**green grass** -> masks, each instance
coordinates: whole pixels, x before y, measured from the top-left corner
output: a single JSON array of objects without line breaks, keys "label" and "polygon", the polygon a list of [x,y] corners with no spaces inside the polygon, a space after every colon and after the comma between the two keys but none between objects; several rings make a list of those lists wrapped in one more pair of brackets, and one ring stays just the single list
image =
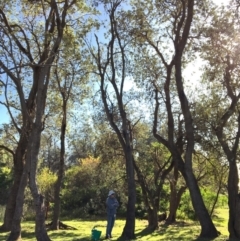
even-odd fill
[{"label": "green grass", "polygon": [[[152,233],[149,233],[146,229],[147,221],[143,220],[136,220],[136,230],[135,228],[136,239],[140,241],[157,241],[161,240],[168,241],[172,240],[181,241],[201,241],[197,238],[200,232],[200,227],[198,222],[186,221],[186,220],[177,222],[176,224],[169,226],[160,225],[159,230]],[[77,229],[75,230],[69,230],[49,231],[48,233],[51,240],[56,241],[78,241],[91,240],[91,231],[94,226],[97,226],[96,229],[102,231],[101,240],[105,237],[105,232],[106,220],[95,220],[88,221],[79,219],[79,220],[68,221],[64,221],[64,223]],[[222,234],[217,238],[213,241],[219,241],[228,240],[227,222],[228,220],[228,209],[219,209],[215,211],[214,222],[218,230]],[[22,239],[25,241],[35,241],[34,228],[34,222],[23,222],[22,227]],[[112,233],[114,237],[110,240],[116,241],[121,234],[126,220],[117,219]],[[0,233],[0,241],[6,240],[9,234],[10,233]]]}]

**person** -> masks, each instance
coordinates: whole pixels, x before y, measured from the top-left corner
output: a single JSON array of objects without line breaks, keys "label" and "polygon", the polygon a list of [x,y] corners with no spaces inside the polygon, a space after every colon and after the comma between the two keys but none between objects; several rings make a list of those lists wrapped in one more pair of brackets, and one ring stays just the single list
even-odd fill
[{"label": "person", "polygon": [[106,235],[106,239],[111,238],[112,238],[112,231],[116,217],[116,212],[119,205],[119,204],[115,196],[115,192],[112,190],[110,190],[108,194],[107,201],[106,199],[107,216],[107,222]]}]

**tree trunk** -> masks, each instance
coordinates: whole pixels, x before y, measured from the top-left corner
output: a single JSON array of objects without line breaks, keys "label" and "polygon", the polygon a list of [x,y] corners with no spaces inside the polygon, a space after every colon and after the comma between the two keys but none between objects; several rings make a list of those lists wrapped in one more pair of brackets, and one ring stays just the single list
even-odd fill
[{"label": "tree trunk", "polygon": [[21,177],[21,181],[20,181],[16,199],[16,206],[14,211],[14,215],[12,221],[11,231],[7,241],[12,241],[21,240],[21,220],[23,211],[24,197],[24,192],[27,185],[28,177],[28,172],[27,165],[24,165],[24,169]]},{"label": "tree trunk", "polygon": [[44,124],[43,122],[44,118],[43,118],[45,107],[46,97],[48,85],[49,80],[50,68],[45,66],[39,71],[39,75],[34,77],[36,78],[34,81],[38,82],[38,86],[36,102],[36,112],[35,123],[34,121],[29,144],[27,149],[26,158],[26,162],[28,166],[29,176],[29,185],[33,198],[35,206],[36,213],[35,226],[35,233],[37,241],[51,241],[47,234],[45,224],[45,217],[46,209],[44,201],[44,197],[39,192],[36,181],[36,175],[37,169],[38,157],[40,146],[41,137],[42,129]]},{"label": "tree trunk", "polygon": [[[181,103],[181,107],[184,114],[185,120],[185,125],[187,136],[187,147],[185,155],[185,162],[181,164],[179,163],[179,166],[183,165],[185,170],[179,169],[184,177],[189,190],[193,207],[197,216],[201,226],[201,230],[200,237],[203,238],[214,238],[218,236],[218,233],[214,225],[206,207],[203,200],[196,178],[194,175],[192,167],[192,156],[194,148],[194,143],[193,126],[192,119],[187,99],[184,92],[183,87],[181,71],[181,58],[176,58],[175,70],[175,74],[178,91],[179,98]],[[179,153],[176,153],[175,149],[175,154],[178,161],[183,162]]]},{"label": "tree trunk", "polygon": [[166,220],[166,223],[169,224],[176,222],[176,216],[177,212],[180,202],[182,195],[185,191],[187,188],[186,186],[182,186],[177,193],[176,186],[173,187],[171,187],[170,201],[169,214]]},{"label": "tree trunk", "polygon": [[53,220],[51,229],[54,230],[58,230],[59,228],[60,207],[61,203],[60,194],[61,187],[64,173],[64,168],[65,148],[65,136],[67,121],[66,122],[67,114],[66,112],[67,108],[67,104],[63,97],[63,115],[61,129],[61,138],[60,136],[61,142],[60,161],[59,165],[58,178],[55,186],[54,201],[54,205]]},{"label": "tree trunk", "polygon": [[[47,234],[45,224],[45,217],[46,209],[44,201],[44,197],[39,193],[38,188],[36,182],[36,177],[37,159],[40,145],[41,133],[41,125],[40,125],[36,123],[35,124],[33,128],[31,142],[28,149],[27,156],[27,163],[29,167],[29,184],[30,188],[33,198],[35,206],[36,213],[35,224],[35,233],[37,241],[50,241],[50,239]],[[41,121],[41,118],[40,120],[37,121]]]},{"label": "tree trunk", "polygon": [[59,221],[60,211],[60,197],[59,193],[60,194],[61,181],[58,177],[56,184],[55,185],[54,202],[53,216],[53,220],[51,226],[51,230],[58,230],[59,228],[59,223],[60,219]]},{"label": "tree trunk", "polygon": [[48,236],[47,231],[46,233],[45,220],[45,208],[44,197],[40,194],[39,194],[33,199],[35,200],[36,208],[36,219],[35,232],[37,240],[38,241],[51,241],[51,240]]},{"label": "tree trunk", "polygon": [[240,195],[238,192],[238,181],[239,183],[238,171],[237,166],[235,161],[229,161],[229,167],[228,186],[228,195],[229,215],[228,228],[229,234],[229,238],[233,239],[240,240],[240,214],[239,216],[240,210]]},{"label": "tree trunk", "polygon": [[196,179],[193,173],[189,171],[187,173],[186,171],[187,179],[187,185],[189,189],[193,207],[195,211],[201,226],[201,230],[200,237],[203,238],[214,238],[218,236],[218,233],[207,210],[205,205]]},{"label": "tree trunk", "polygon": [[6,232],[10,231],[12,226],[12,222],[14,215],[16,204],[16,202],[19,186],[21,180],[22,172],[20,166],[15,165],[14,168],[14,172],[13,185],[11,188],[11,189],[6,207],[4,215],[4,221],[1,227],[0,226],[0,231]]},{"label": "tree trunk", "polygon": [[222,188],[221,185],[222,185],[221,182],[218,188],[216,196],[214,200],[213,205],[210,212],[210,216],[212,217],[214,210],[218,201],[219,195]]},{"label": "tree trunk", "polygon": [[[136,191],[134,173],[134,168],[132,154],[132,150],[130,144],[128,144],[125,149],[126,165],[127,178],[128,186],[128,198],[127,209],[126,222],[121,236],[124,240],[128,240],[135,239],[135,211],[136,195]],[[129,137],[125,138],[128,139],[128,138]]]},{"label": "tree trunk", "polygon": [[1,227],[0,226],[0,231],[10,231],[12,226],[12,221],[14,216],[18,191],[23,171],[23,163],[25,158],[25,154],[27,145],[27,139],[23,132],[20,138],[14,157],[13,164],[14,162],[14,168],[13,185],[11,189],[6,207],[4,217],[4,221]]},{"label": "tree trunk", "polygon": [[[151,208],[150,201],[149,199],[152,197],[149,197],[149,193],[147,185],[145,182],[144,177],[141,171],[137,165],[134,159],[133,160],[134,168],[136,172],[138,179],[138,181],[142,190],[142,193],[145,207],[147,208],[148,216],[148,228],[151,230],[153,230],[157,228],[158,226],[158,221],[154,220],[153,209]],[[157,217],[157,212],[156,215]],[[157,211],[158,213],[158,210]]]},{"label": "tree trunk", "polygon": [[179,176],[179,171],[175,161],[174,165],[173,178],[172,182],[171,180],[170,183],[170,191],[171,189],[170,197],[170,201],[169,214],[166,220],[166,223],[170,224],[175,222],[176,221],[176,217],[177,209],[178,209],[182,194],[183,194],[187,187],[182,185],[178,192],[177,189],[177,184]]},{"label": "tree trunk", "polygon": [[153,208],[148,208],[147,212],[148,214],[148,229],[153,231],[157,229],[158,227],[158,209],[155,208],[151,209]]},{"label": "tree trunk", "polygon": [[169,212],[168,216],[166,220],[166,223],[170,224],[175,222],[176,220],[177,203],[175,202],[177,202],[176,198],[177,194],[176,185],[173,184],[175,183],[170,183],[170,191],[171,189],[170,197],[170,201]]},{"label": "tree trunk", "polygon": [[[200,238],[214,238],[218,236],[218,233],[215,227],[204,203],[198,184],[193,172],[192,163],[192,157],[194,150],[194,132],[193,121],[188,101],[184,91],[184,87],[182,77],[182,57],[184,49],[186,45],[193,17],[194,10],[194,0],[187,0],[188,4],[186,22],[184,26],[183,33],[181,41],[175,43],[175,56],[174,60],[175,68],[175,79],[179,98],[182,112],[183,113],[186,133],[186,139],[187,143],[184,160],[184,174],[185,180],[189,189],[193,207],[199,220],[201,227]],[[181,157],[178,153],[176,157],[179,163],[181,161]]]}]

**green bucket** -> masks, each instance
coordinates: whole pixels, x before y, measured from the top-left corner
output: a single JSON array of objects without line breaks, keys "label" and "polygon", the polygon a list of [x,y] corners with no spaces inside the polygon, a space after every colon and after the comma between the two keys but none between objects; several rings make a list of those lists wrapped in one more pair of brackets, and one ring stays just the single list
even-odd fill
[{"label": "green bucket", "polygon": [[98,230],[95,229],[95,226],[92,230],[91,240],[94,241],[98,241],[100,238],[102,232]]}]

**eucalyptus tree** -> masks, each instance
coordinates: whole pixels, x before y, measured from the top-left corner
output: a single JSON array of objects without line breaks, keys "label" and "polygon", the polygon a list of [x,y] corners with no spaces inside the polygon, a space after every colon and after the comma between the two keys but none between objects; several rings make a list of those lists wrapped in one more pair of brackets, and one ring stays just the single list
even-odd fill
[{"label": "eucalyptus tree", "polygon": [[[87,89],[85,85],[86,85],[88,67],[87,66],[88,60],[83,61],[81,55],[80,50],[80,46],[75,44],[76,42],[76,38],[74,35],[70,38],[66,39],[65,38],[63,42],[65,46],[63,48],[61,59],[58,60],[58,65],[55,69],[54,73],[57,84],[57,89],[61,97],[61,113],[62,115],[61,120],[60,143],[59,165],[58,168],[58,176],[57,180],[55,184],[54,205],[53,216],[52,229],[59,229],[60,204],[61,202],[60,196],[60,192],[64,175],[66,144],[66,134],[68,123],[70,122],[68,117],[69,115],[69,109],[73,108],[74,100],[77,101],[82,100],[86,95],[85,93]],[[77,33],[82,33],[80,25]],[[84,31],[87,31],[87,26],[84,26]]]},{"label": "eucalyptus tree", "polygon": [[[184,178],[189,189],[193,206],[201,226],[201,230],[200,237],[213,238],[219,236],[204,203],[192,166],[195,138],[194,125],[191,111],[191,107],[184,84],[183,73],[184,64],[187,63],[187,53],[186,49],[190,40],[191,35],[193,35],[198,31],[192,31],[190,27],[197,25],[198,15],[203,6],[203,1],[185,0],[177,1],[144,1],[136,1],[126,21],[126,26],[133,26],[128,28],[131,35],[135,43],[146,57],[145,59],[146,67],[142,73],[142,76],[148,84],[152,83],[152,88],[155,94],[155,105],[153,127],[153,134],[159,142],[166,146],[172,154],[173,159]],[[167,118],[167,129],[163,128],[161,121],[162,116]],[[183,127],[182,135],[178,136],[181,132],[176,131],[181,120]],[[183,153],[179,142],[183,142]],[[177,114],[180,110],[181,115]]]},{"label": "eucalyptus tree", "polygon": [[[8,240],[18,240],[21,236],[21,220],[24,197],[24,191],[28,181],[34,201],[36,210],[36,223],[35,232],[37,240],[50,240],[46,232],[45,225],[45,213],[44,198],[39,191],[36,181],[36,173],[41,136],[41,133],[44,128],[45,117],[44,115],[48,86],[51,79],[51,70],[53,67],[56,55],[59,51],[60,46],[65,32],[66,26],[72,24],[77,17],[77,10],[86,9],[83,1],[67,0],[61,3],[54,0],[48,1],[38,1],[15,1],[13,4],[8,1],[1,1],[0,14],[1,53],[0,60],[1,74],[3,75],[2,82],[7,92],[8,86],[17,96],[13,99],[15,106],[11,105],[8,109],[12,121],[19,134],[19,139],[14,158],[14,184],[11,195],[11,202],[8,208],[10,211],[8,215],[11,231]],[[16,114],[12,112],[14,106],[16,112],[20,114],[20,124],[18,124],[15,119]],[[14,7],[18,13],[16,16],[13,11]]]},{"label": "eucalyptus tree", "polygon": [[[126,85],[126,81],[130,81],[131,77],[131,71],[130,54],[132,53],[129,47],[128,42],[127,35],[123,32],[121,30],[119,19],[120,18],[123,6],[121,7],[122,0],[115,0],[111,1],[96,1],[96,3],[100,3],[100,6],[105,9],[108,19],[109,29],[106,33],[104,43],[101,43],[101,38],[95,35],[96,42],[95,45],[96,52],[93,47],[89,46],[89,48],[95,67],[94,71],[98,77],[99,81],[101,97],[107,119],[111,127],[115,132],[121,145],[124,155],[126,163],[126,169],[128,188],[128,200],[127,207],[126,222],[121,236],[125,239],[135,239],[135,208],[136,196],[133,160],[133,144],[131,140],[131,125],[134,125],[132,117],[128,112],[127,105],[133,100],[127,96],[124,88]],[[106,26],[106,20],[104,24]]]},{"label": "eucalyptus tree", "polygon": [[202,95],[202,113],[208,125],[210,133],[214,134],[225,155],[219,158],[220,165],[228,163],[229,169],[227,185],[228,193],[229,217],[228,225],[229,237],[240,241],[240,227],[239,229],[240,217],[239,180],[238,166],[239,158],[240,119],[240,111],[239,98],[240,100],[239,83],[240,72],[239,65],[240,61],[239,54],[239,38],[240,28],[238,14],[236,14],[236,6],[232,5],[229,9],[222,8],[212,16],[211,22],[206,27],[205,36],[202,47],[202,56],[206,63],[203,78],[205,80],[203,86],[206,86],[205,94]]},{"label": "eucalyptus tree", "polygon": [[58,88],[62,99],[61,104],[62,108],[61,112],[62,112],[61,122],[60,141],[60,148],[59,159],[58,172],[57,179],[55,183],[54,201],[53,220],[51,228],[54,229],[59,229],[60,204],[60,191],[61,189],[64,172],[65,156],[65,142],[67,123],[67,112],[68,102],[72,88],[73,84],[73,81],[75,76],[74,71],[65,72],[60,70],[63,69],[59,66],[57,66],[54,72],[55,77],[57,82]]}]

